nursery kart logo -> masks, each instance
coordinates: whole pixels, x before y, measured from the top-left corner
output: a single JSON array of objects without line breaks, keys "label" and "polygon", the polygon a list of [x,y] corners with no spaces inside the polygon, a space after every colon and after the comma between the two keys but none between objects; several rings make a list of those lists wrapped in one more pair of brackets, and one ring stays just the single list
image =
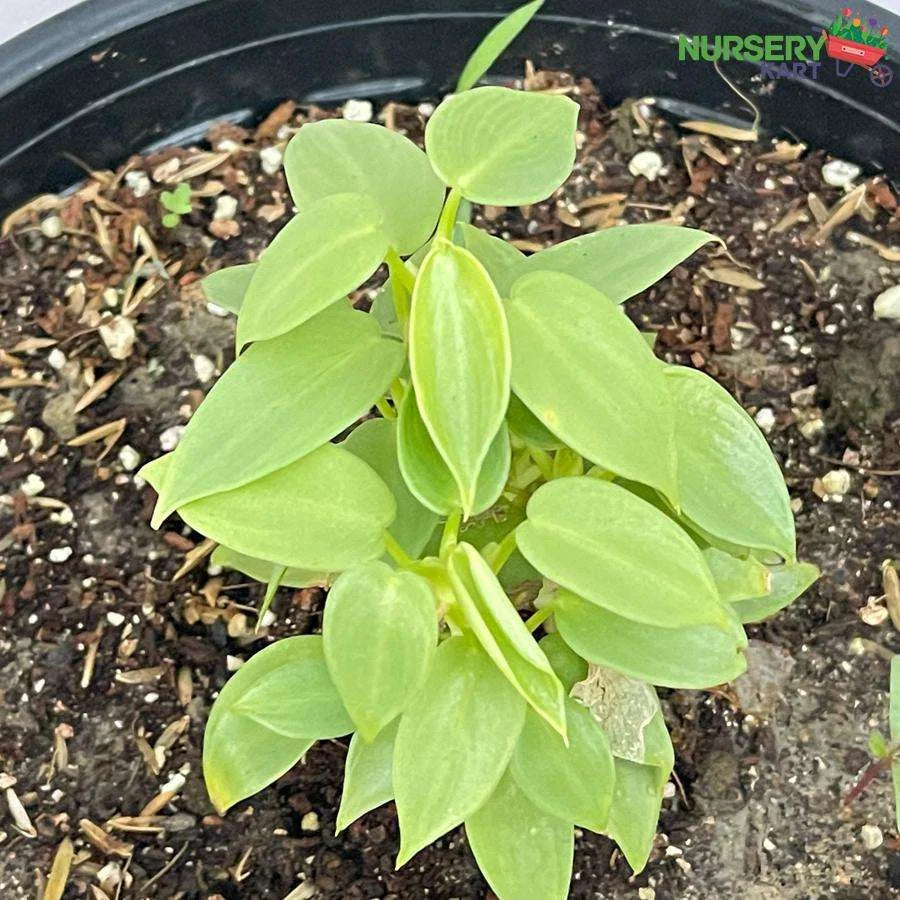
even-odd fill
[{"label": "nursery kart logo", "polygon": [[837,77],[847,77],[857,66],[867,72],[871,82],[878,87],[887,87],[893,79],[893,71],[883,60],[887,47],[888,28],[873,17],[867,17],[845,6],[835,17],[828,29],[816,35],[808,34],[692,35],[678,35],[678,60],[683,61],[712,61],[733,59],[759,63],[761,79],[800,78],[819,80],[825,61],[822,55],[834,60]]}]

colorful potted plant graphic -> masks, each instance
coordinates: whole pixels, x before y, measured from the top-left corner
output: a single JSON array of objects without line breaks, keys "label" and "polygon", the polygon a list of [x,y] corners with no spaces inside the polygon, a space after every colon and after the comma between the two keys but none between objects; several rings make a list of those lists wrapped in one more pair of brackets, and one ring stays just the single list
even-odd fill
[{"label": "colorful potted plant graphic", "polygon": [[875,17],[864,18],[849,7],[844,7],[834,19],[826,35],[826,54],[836,60],[836,71],[839,76],[844,77],[850,72],[851,66],[841,70],[840,61],[862,66],[869,70],[870,80],[879,87],[886,87],[893,79],[893,72],[888,66],[880,61],[886,52],[889,29],[879,23]]}]

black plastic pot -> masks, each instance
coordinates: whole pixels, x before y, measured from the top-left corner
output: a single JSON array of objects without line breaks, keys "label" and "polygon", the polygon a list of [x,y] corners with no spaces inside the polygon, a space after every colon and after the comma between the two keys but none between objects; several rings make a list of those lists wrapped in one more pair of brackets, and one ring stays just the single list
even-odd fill
[{"label": "black plastic pot", "polygon": [[[450,88],[468,53],[495,20],[516,0],[343,0],[331,3],[311,0],[90,0],[0,46],[0,209],[8,209],[43,191],[57,191],[80,179],[82,172],[65,154],[72,154],[93,167],[113,166],[132,153],[157,144],[199,136],[211,119],[252,119],[288,97],[328,104],[350,98],[433,98]],[[747,122],[749,115],[707,62],[677,61],[677,34],[785,34],[818,32],[832,20],[841,0],[632,0],[628,3],[597,0],[549,0],[541,13],[494,70],[494,74],[520,74],[522,58],[592,76],[607,101],[649,95],[673,115]],[[873,6],[862,11],[876,16],[892,30],[886,61],[899,71],[893,85],[878,88],[860,66],[840,77],[831,59],[825,59],[818,81],[781,79],[760,84],[757,64],[732,61],[723,65],[730,77],[752,93],[761,110],[764,131],[799,138],[876,169],[900,175],[900,18]]]}]

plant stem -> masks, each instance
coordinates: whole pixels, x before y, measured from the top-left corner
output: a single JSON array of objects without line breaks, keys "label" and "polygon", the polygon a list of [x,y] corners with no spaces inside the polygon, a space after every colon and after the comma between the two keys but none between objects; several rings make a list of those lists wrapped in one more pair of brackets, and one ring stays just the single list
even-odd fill
[{"label": "plant stem", "polygon": [[452,241],[458,209],[463,196],[454,188],[448,194],[441,214],[437,229],[437,235],[446,239]]},{"label": "plant stem", "polygon": [[375,401],[375,406],[381,414],[383,418],[391,420],[397,418],[397,414],[395,410],[388,402],[386,398],[381,398]]},{"label": "plant stem", "polygon": [[503,539],[489,555],[487,559],[490,565],[492,570],[495,574],[499,573],[516,547],[516,532],[514,528]]},{"label": "plant stem", "polygon": [[442,559],[448,554],[456,544],[458,540],[458,531],[462,515],[461,509],[457,508],[450,513],[445,523],[441,540],[439,554]]},{"label": "plant stem", "polygon": [[393,403],[395,412],[399,409],[406,395],[407,388],[400,377],[395,378],[390,387],[390,393]]},{"label": "plant stem", "polygon": [[414,278],[394,249],[390,247],[387,252],[386,257],[391,283],[391,288],[395,309],[402,332],[405,335],[410,313],[411,294],[414,286]]},{"label": "plant stem", "polygon": [[553,461],[549,454],[544,450],[539,448],[528,446],[529,454],[534,462],[538,467],[543,477],[547,482],[553,479]]},{"label": "plant stem", "polygon": [[407,554],[390,533],[385,531],[385,546],[386,550],[393,560],[402,568],[407,569],[411,569],[415,567],[415,561]]},{"label": "plant stem", "polygon": [[536,611],[525,623],[526,627],[532,633],[553,614],[554,610],[553,604],[551,603]]}]

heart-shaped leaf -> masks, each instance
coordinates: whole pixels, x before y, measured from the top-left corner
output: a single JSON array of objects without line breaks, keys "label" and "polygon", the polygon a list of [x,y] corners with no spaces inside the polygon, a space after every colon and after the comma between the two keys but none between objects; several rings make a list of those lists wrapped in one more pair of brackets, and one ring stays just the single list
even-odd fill
[{"label": "heart-shaped leaf", "polygon": [[638,331],[613,303],[583,282],[557,272],[533,272],[516,281],[506,306],[513,352],[512,388],[534,415],[554,434],[587,459],[615,473],[660,489],[673,503],[676,499],[676,460],[673,417],[664,386],[661,367]]},{"label": "heart-shaped leaf", "polygon": [[323,198],[349,191],[366,196],[376,203],[381,213],[382,229],[397,252],[402,255],[410,254],[424,243],[432,233],[444,199],[444,186],[434,173],[425,154],[411,141],[399,133],[375,124],[332,119],[305,124],[288,144],[285,154],[285,171],[293,199],[300,209]]},{"label": "heart-shaped leaf", "polygon": [[[272,562],[251,557],[220,544],[215,549],[209,559],[213,564],[236,570],[258,581],[266,583],[270,580],[274,566]],[[287,568],[278,583],[286,587],[329,586],[331,579],[330,574],[294,568]]]},{"label": "heart-shaped leaf", "polygon": [[685,532],[666,515],[618,485],[587,476],[557,479],[540,487],[527,504],[527,520],[517,528],[517,545],[525,557],[546,577],[616,615],[665,629],[686,625],[713,624],[726,627],[729,613],[719,600],[714,581],[699,549]]},{"label": "heart-shaped leaf", "polygon": [[483,463],[503,421],[509,398],[510,359],[509,338],[502,303],[486,271],[470,252],[445,240],[438,240],[423,262],[415,282],[409,329],[409,362],[419,411],[437,450],[451,472],[458,489],[458,502],[467,517],[475,510],[477,486]]},{"label": "heart-shaped leaf", "polygon": [[173,509],[206,495],[235,488],[282,468],[324,443],[370,409],[400,371],[404,360],[403,345],[382,335],[373,319],[340,302],[284,336],[249,348],[222,376],[195,413],[174,452],[164,483],[154,483],[160,495],[152,523],[156,528]]},{"label": "heart-shaped leaf", "polygon": [[459,222],[455,227],[457,240],[478,259],[487,272],[501,296],[507,296],[513,280],[517,277],[515,273],[517,268],[526,258],[522,252],[506,241],[489,234],[481,229],[464,222]]},{"label": "heart-shaped leaf", "polygon": [[544,636],[539,643],[541,647],[568,694],[576,683],[584,680],[588,674],[588,664],[567,645],[558,632],[553,632]]},{"label": "heart-shaped leaf", "polygon": [[474,814],[494,792],[506,768],[522,729],[526,704],[475,641],[468,637],[451,637],[438,648],[427,681],[401,719],[394,751],[393,785],[401,833],[401,846],[397,861],[398,868],[427,845]]},{"label": "heart-shaped leaf", "polygon": [[653,847],[662,799],[662,789],[658,784],[657,770],[652,767],[616,758],[615,763],[615,789],[607,827],[607,834],[616,841],[629,864],[635,873],[643,871]]},{"label": "heart-shaped leaf", "polygon": [[337,834],[361,816],[393,799],[392,771],[394,748],[399,719],[382,728],[371,743],[365,742],[358,733],[352,736],[345,765],[343,788],[340,807],[337,814],[335,828]]},{"label": "heart-shaped leaf", "polygon": [[481,87],[448,97],[437,108],[426,126],[425,137],[426,151],[437,174],[444,182],[473,202],[505,206],[519,206],[543,200],[561,185],[572,169],[575,157],[575,135],[579,106],[562,95],[519,92],[500,87]]},{"label": "heart-shaped leaf", "polygon": [[220,307],[236,314],[239,313],[251,280],[258,269],[258,262],[244,265],[236,265],[222,268],[206,276],[201,283],[204,294],[208,300]]},{"label": "heart-shaped leaf", "polygon": [[260,259],[258,269],[250,283],[239,314],[236,340],[239,348],[250,341],[263,341],[287,333],[348,294],[371,276],[384,259],[389,243],[384,230],[382,213],[376,202],[361,194],[343,193],[329,196],[302,206],[300,212],[281,230]]},{"label": "heart-shaped leaf", "polygon": [[411,572],[397,572],[383,562],[374,561],[354,568],[339,575],[328,595],[323,621],[324,648],[329,671],[347,710],[364,740],[371,742],[383,727],[403,711],[424,682],[437,642],[436,602],[427,581]]},{"label": "heart-shaped leaf", "polygon": [[329,677],[319,636],[301,636],[282,640],[251,657],[226,684],[213,705],[204,736],[203,767],[208,791],[217,810],[221,813],[238,801],[257,792],[289,770],[316,740],[336,737],[352,730],[353,726]]},{"label": "heart-shaped leaf", "polygon": [[713,577],[721,600],[726,603],[732,603],[741,600],[768,594],[771,586],[771,576],[766,566],[752,556],[745,559],[738,558],[715,548],[711,547],[703,550],[703,555]]},{"label": "heart-shaped leaf", "polygon": [[760,622],[784,608],[805,592],[820,576],[819,569],[811,563],[796,562],[768,568],[771,581],[769,593],[761,596],[739,600],[733,603],[733,609],[742,622],[747,623]]}]

